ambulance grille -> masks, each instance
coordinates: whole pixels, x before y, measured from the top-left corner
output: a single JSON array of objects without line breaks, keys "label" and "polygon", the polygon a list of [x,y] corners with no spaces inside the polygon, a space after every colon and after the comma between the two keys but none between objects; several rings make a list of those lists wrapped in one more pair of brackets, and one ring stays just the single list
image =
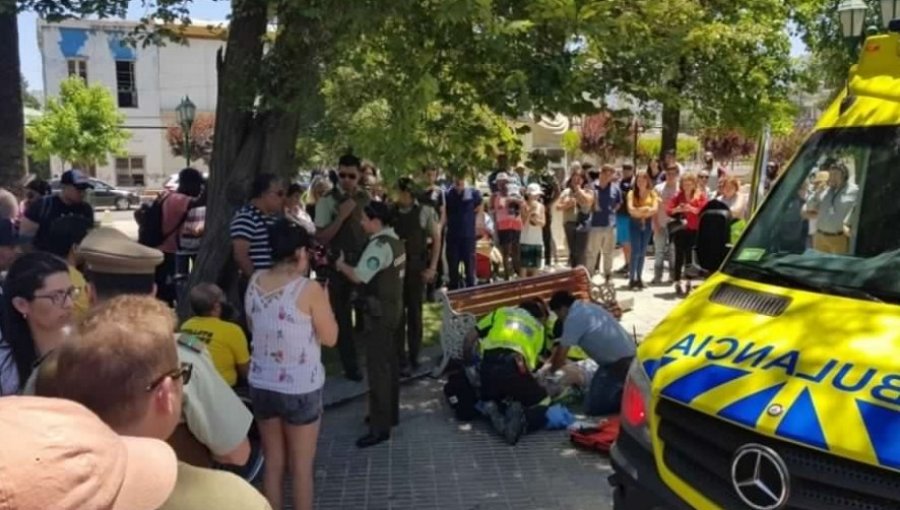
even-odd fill
[{"label": "ambulance grille", "polygon": [[790,495],[784,510],[895,510],[900,508],[900,474],[853,461],[764,436],[662,398],[655,409],[660,420],[658,434],[663,446],[663,459],[667,469],[720,507],[727,510],[747,508],[733,489],[731,478],[731,462],[735,451],[749,443],[764,445],[776,451],[784,461],[790,474]]},{"label": "ambulance grille", "polygon": [[791,301],[790,298],[774,294],[753,290],[727,283],[721,283],[714,290],[709,299],[712,302],[764,315],[775,317],[781,315],[787,308]]}]

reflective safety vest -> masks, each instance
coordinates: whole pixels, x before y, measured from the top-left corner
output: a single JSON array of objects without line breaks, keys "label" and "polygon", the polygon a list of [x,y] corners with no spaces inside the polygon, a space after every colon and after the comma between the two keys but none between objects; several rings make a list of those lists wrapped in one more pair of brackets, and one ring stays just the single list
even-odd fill
[{"label": "reflective safety vest", "polygon": [[[545,329],[545,340],[544,349],[548,352],[552,352],[553,343],[554,343],[553,333],[555,324],[558,319],[554,313],[548,321],[547,327]],[[581,361],[589,358],[580,346],[571,346],[567,352],[567,359],[574,361]]]},{"label": "reflective safety vest", "polygon": [[519,308],[502,307],[483,319],[491,329],[481,341],[482,352],[486,352],[495,349],[507,349],[521,354],[530,370],[536,369],[540,352],[544,344],[544,326],[528,312]]}]

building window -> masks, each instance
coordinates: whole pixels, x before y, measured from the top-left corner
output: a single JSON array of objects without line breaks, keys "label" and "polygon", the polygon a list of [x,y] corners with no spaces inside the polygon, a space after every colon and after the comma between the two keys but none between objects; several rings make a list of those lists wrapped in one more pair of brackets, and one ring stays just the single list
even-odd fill
[{"label": "building window", "polygon": [[138,104],[135,76],[135,61],[118,60],[115,62],[116,68],[116,72],[118,99],[118,106],[122,108],[136,108]]},{"label": "building window", "polygon": [[145,186],[145,173],[144,157],[140,156],[130,156],[126,157],[115,157],[116,185],[123,187],[141,187]]},{"label": "building window", "polygon": [[82,78],[87,83],[87,64],[86,60],[82,59],[67,59],[68,71],[68,76],[78,76]]}]

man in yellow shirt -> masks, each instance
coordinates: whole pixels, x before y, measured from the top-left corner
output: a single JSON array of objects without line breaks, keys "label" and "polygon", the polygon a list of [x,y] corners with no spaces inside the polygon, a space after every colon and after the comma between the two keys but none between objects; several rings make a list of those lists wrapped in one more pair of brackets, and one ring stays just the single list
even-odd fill
[{"label": "man in yellow shirt", "polygon": [[201,283],[190,290],[189,299],[194,316],[182,325],[181,332],[195,336],[206,345],[215,367],[226,382],[233,387],[238,383],[238,377],[247,378],[250,358],[247,339],[242,329],[237,325],[222,319],[223,305],[226,301],[224,293],[217,285],[210,283]]}]

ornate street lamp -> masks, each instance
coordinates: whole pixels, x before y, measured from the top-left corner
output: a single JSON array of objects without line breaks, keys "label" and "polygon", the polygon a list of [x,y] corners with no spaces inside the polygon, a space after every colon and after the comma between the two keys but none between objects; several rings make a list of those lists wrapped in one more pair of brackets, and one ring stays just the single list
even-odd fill
[{"label": "ornate street lamp", "polygon": [[881,12],[881,17],[883,28],[887,29],[891,21],[896,19],[900,19],[900,0],[880,0]]},{"label": "ornate street lamp", "polygon": [[862,0],[842,0],[837,10],[839,14],[843,38],[850,40],[855,40],[863,36],[863,31],[866,14],[868,9],[866,3]]},{"label": "ornate street lamp", "polygon": [[195,104],[190,100],[188,96],[185,96],[176,108],[176,118],[178,123],[182,129],[184,136],[184,151],[186,162],[186,166],[190,167],[191,163],[190,136],[192,126],[195,118],[196,110]]}]

